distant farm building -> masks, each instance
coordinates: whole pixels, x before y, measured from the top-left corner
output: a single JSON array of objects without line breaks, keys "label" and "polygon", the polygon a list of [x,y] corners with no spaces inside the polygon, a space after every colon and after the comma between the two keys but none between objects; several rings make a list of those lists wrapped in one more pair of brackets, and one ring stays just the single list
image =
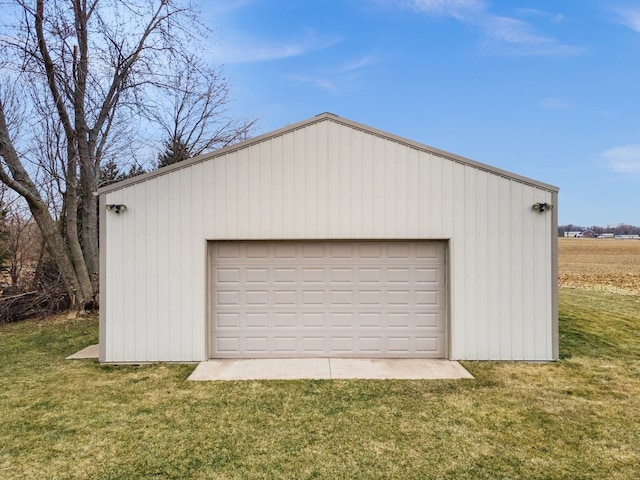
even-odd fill
[{"label": "distant farm building", "polygon": [[579,235],[584,238],[597,238],[597,234],[593,231],[591,230],[587,230],[581,233],[583,234]]},{"label": "distant farm building", "polygon": [[564,237],[567,238],[579,238],[583,236],[582,232],[578,231],[565,231],[564,233]]}]

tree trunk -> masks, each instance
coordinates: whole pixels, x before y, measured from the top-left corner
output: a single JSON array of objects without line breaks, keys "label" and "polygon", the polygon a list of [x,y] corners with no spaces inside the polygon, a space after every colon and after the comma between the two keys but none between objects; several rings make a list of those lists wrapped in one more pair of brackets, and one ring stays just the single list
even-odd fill
[{"label": "tree trunk", "polygon": [[2,103],[0,103],[0,154],[11,173],[11,177],[0,164],[0,180],[20,195],[24,197],[41,232],[44,241],[51,256],[56,263],[63,278],[68,295],[76,300],[78,305],[83,306],[92,300],[93,294],[91,283],[86,271],[76,271],[67,246],[58,226],[52,217],[37,188],[20,161],[11,141]]}]

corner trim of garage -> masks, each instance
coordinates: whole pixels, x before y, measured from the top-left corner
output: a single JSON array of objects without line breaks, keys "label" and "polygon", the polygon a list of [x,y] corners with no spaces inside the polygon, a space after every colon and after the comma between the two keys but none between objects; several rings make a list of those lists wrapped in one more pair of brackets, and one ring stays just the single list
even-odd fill
[{"label": "corner trim of garage", "polygon": [[461,365],[455,361],[439,359],[368,359],[346,358],[286,358],[282,359],[218,359],[201,362],[187,379],[194,381],[278,380],[323,379],[375,379],[379,380],[390,379],[424,380],[431,379],[471,379],[475,378]]}]

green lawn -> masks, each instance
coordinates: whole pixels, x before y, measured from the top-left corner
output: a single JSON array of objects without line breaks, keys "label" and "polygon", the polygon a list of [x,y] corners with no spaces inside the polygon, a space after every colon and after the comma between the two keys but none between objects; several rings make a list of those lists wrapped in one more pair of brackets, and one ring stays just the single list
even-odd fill
[{"label": "green lawn", "polygon": [[436,381],[304,381],[186,382],[193,365],[102,366],[92,361],[64,361],[64,357],[98,340],[96,318],[42,322],[30,321],[0,327],[0,478],[15,479],[82,478],[93,479],[172,478],[230,479],[315,478],[340,479],[413,478],[636,479],[640,471],[640,297],[564,289],[560,291],[561,361],[554,363],[464,362],[476,380]]}]

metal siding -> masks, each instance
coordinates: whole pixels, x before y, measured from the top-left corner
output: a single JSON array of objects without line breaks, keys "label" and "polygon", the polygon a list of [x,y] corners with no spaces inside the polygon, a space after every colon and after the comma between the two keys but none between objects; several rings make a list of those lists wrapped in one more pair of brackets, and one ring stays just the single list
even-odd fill
[{"label": "metal siding", "polygon": [[313,237],[318,235],[318,204],[315,200],[317,197],[318,179],[317,164],[317,129],[308,128],[306,142],[300,146],[300,155],[305,159],[304,182],[304,188],[302,195],[305,200],[305,212],[304,216],[305,228],[305,232],[308,237]]},{"label": "metal siding", "polygon": [[191,211],[186,213],[191,215],[191,233],[188,239],[190,247],[185,256],[185,261],[191,264],[190,290],[187,294],[187,298],[192,307],[191,318],[184,318],[191,325],[190,359],[197,359],[206,358],[207,354],[206,325],[207,311],[206,300],[207,296],[206,285],[206,261],[207,255],[204,231],[205,208],[204,165],[199,163],[191,168],[191,196],[190,200]]},{"label": "metal siding", "polygon": [[145,242],[138,242],[143,248],[141,255],[146,256],[146,269],[143,276],[144,280],[140,287],[143,289],[144,301],[139,302],[145,307],[142,314],[146,320],[146,326],[147,330],[145,335],[146,359],[151,360],[158,359],[160,355],[159,344],[159,334],[158,319],[160,314],[159,303],[157,299],[161,288],[160,275],[160,264],[157,260],[161,251],[160,246],[160,238],[158,234],[158,224],[160,213],[158,207],[158,182],[147,182],[144,189],[145,193],[144,205],[146,217],[146,231],[140,233]]},{"label": "metal siding", "polygon": [[328,209],[328,214],[326,226],[326,234],[328,238],[339,238],[340,234],[339,226],[340,222],[341,209],[339,193],[339,186],[338,175],[340,162],[339,151],[339,126],[331,123],[328,125],[327,150],[327,170],[325,176],[319,178],[319,181],[327,183],[328,197],[327,201]]},{"label": "metal siding", "polygon": [[[123,247],[121,252],[120,258],[123,263],[123,274],[120,287],[121,287],[123,300],[122,305],[123,316],[122,329],[123,342],[122,349],[122,358],[136,358],[140,354],[137,342],[136,333],[136,327],[138,322],[130,322],[126,321],[126,317],[135,314],[136,295],[137,297],[135,276],[136,268],[136,261],[134,243],[136,238],[135,231],[135,220],[131,214],[135,212],[135,208],[119,214],[114,214],[124,227],[129,219],[133,220],[133,228],[122,228],[122,243]],[[133,204],[134,197],[133,188],[128,188],[121,192],[122,196],[122,202],[128,207]]]},{"label": "metal siding", "polygon": [[533,221],[523,222],[520,249],[520,253],[523,258],[522,281],[523,292],[521,305],[522,311],[519,316],[522,320],[522,340],[523,347],[519,357],[524,360],[529,360],[534,359],[535,345],[535,309],[538,299],[534,296],[535,288],[534,282],[536,265],[535,222],[536,218],[530,208],[535,200],[534,193],[530,187],[524,186],[522,189],[523,209],[522,213],[528,212]]},{"label": "metal siding", "polygon": [[477,292],[480,287],[477,283],[478,268],[477,245],[475,235],[477,224],[476,207],[477,171],[475,167],[465,165],[464,170],[464,216],[456,219],[456,223],[462,223],[464,246],[464,262],[463,271],[465,286],[465,295],[462,299],[466,313],[464,319],[465,350],[466,356],[472,359],[478,359],[477,349],[478,345],[478,325],[486,313],[477,308]]},{"label": "metal siding", "polygon": [[511,198],[509,203],[511,207],[511,257],[509,258],[510,268],[510,279],[512,283],[510,300],[511,306],[511,314],[510,319],[512,330],[511,343],[512,359],[522,358],[523,344],[523,297],[527,292],[523,281],[524,257],[522,250],[522,232],[526,209],[523,203],[522,195],[523,193],[522,184],[511,180]]},{"label": "metal siding", "polygon": [[260,178],[265,179],[259,183],[260,187],[259,218],[260,232],[264,235],[268,237],[272,235],[272,211],[273,207],[272,202],[273,191],[272,180],[272,162],[270,144],[265,142],[258,145],[258,159],[254,159],[253,163],[259,168]]},{"label": "metal siding", "polygon": [[[430,181],[426,190],[429,194],[429,214],[424,216],[426,223],[421,233],[424,235],[432,235],[442,231],[443,225],[442,218],[446,213],[445,208],[449,206],[449,199],[443,195],[443,190],[446,190],[446,185],[445,176],[442,170],[442,159],[429,154],[429,161],[420,161],[419,164],[424,165],[425,171],[428,167],[428,173]],[[412,149],[412,154],[418,155],[418,150]],[[426,202],[423,198],[421,204],[426,206]]]},{"label": "metal siding", "polygon": [[391,230],[388,225],[390,222],[386,213],[385,190],[385,168],[384,141],[379,137],[373,135],[373,181],[372,185],[373,191],[373,206],[375,214],[374,219],[373,238],[385,238],[385,233],[392,235]]},{"label": "metal siding", "polygon": [[557,358],[554,277],[553,219],[557,212],[538,214],[530,209],[534,201],[556,202],[558,196],[550,190],[408,145],[397,140],[326,119],[270,138],[257,143],[105,194],[107,203],[126,203],[130,209],[123,214],[105,214],[105,291],[104,359],[108,361],[199,360],[205,357],[206,240],[241,239],[420,239],[449,239],[450,358],[543,360]]},{"label": "metal siding", "polygon": [[[157,222],[158,256],[154,259],[158,266],[158,283],[157,298],[150,298],[150,302],[156,301],[158,308],[157,328],[158,332],[158,359],[165,361],[171,360],[170,354],[172,337],[171,333],[170,302],[173,288],[168,258],[171,254],[169,214],[169,208],[172,200],[169,195],[169,175],[163,175],[157,179],[158,200],[155,207],[157,211]],[[154,234],[150,230],[147,234],[147,240]]]},{"label": "metal siding", "polygon": [[134,336],[133,340],[135,356],[148,361],[148,350],[146,346],[148,326],[146,320],[146,302],[139,301],[139,298],[146,298],[146,275],[149,258],[146,253],[146,242],[141,242],[134,240],[143,237],[150,226],[147,223],[149,219],[148,210],[149,205],[146,201],[146,184],[141,188],[131,189],[132,202],[127,205],[141,205],[145,207],[141,208],[132,208],[130,213],[134,220],[134,236],[133,240],[128,241],[129,249],[133,251],[134,255],[134,261],[132,262],[134,269],[133,285],[136,290],[140,290],[132,301],[131,310],[135,318],[141,320],[134,322],[133,326]]},{"label": "metal siding", "polygon": [[249,150],[246,148],[238,151],[235,162],[236,172],[236,190],[231,197],[231,202],[237,204],[237,227],[234,234],[239,238],[249,238],[252,228],[250,223],[251,219],[251,203],[255,204],[255,192],[250,188],[250,184],[253,183],[253,179],[259,176],[259,172],[250,171],[248,158]]},{"label": "metal siding", "polygon": [[497,333],[497,329],[493,322],[488,303],[488,297],[492,288],[491,281],[491,274],[493,267],[488,264],[489,251],[488,236],[489,231],[495,229],[495,225],[488,225],[488,209],[491,208],[488,199],[489,193],[486,172],[476,170],[475,174],[477,187],[475,203],[475,220],[476,226],[475,231],[467,232],[468,241],[475,244],[475,254],[477,269],[474,280],[476,293],[476,312],[482,312],[478,315],[476,324],[477,358],[485,358],[489,357],[489,338]]},{"label": "metal siding", "polygon": [[362,201],[362,177],[363,165],[362,142],[362,132],[354,132],[354,137],[351,143],[350,157],[351,159],[351,187],[348,192],[349,198],[351,222],[350,223],[350,236],[353,238],[361,238],[363,231],[363,211],[364,205]]},{"label": "metal siding", "polygon": [[450,327],[451,331],[452,355],[455,359],[468,357],[465,345],[468,334],[466,327],[467,309],[468,305],[466,301],[466,283],[465,278],[466,268],[465,243],[464,232],[466,227],[464,222],[465,208],[464,194],[465,190],[464,176],[465,168],[461,163],[454,162],[452,172],[453,208],[452,222],[450,259],[452,274],[450,285],[451,309],[450,314],[451,318]]},{"label": "metal siding", "polygon": [[559,350],[558,311],[558,283],[556,280],[558,277],[558,235],[555,234],[558,230],[558,192],[551,193],[551,204],[555,206],[552,211],[553,216],[551,220],[551,235],[549,239],[551,244],[551,278],[553,281],[549,282],[551,301],[551,316],[548,320],[551,333],[550,345],[551,357],[553,360],[557,360],[560,354]]},{"label": "metal siding", "polygon": [[396,161],[394,165],[396,173],[396,182],[394,188],[394,192],[396,207],[395,218],[396,216],[396,235],[401,238],[406,238],[410,236],[409,229],[408,207],[409,201],[408,158],[408,149],[405,147],[396,147]]},{"label": "metal siding", "polygon": [[316,236],[320,237],[327,234],[329,222],[332,215],[329,204],[329,196],[328,183],[327,179],[329,174],[328,132],[329,122],[323,122],[317,126],[317,144],[316,148],[317,156],[315,160],[316,176],[315,188],[317,192],[317,196],[315,200],[316,204],[317,213]]},{"label": "metal siding", "polygon": [[200,209],[201,205],[192,205],[191,196],[193,187],[191,175],[193,168],[179,170],[180,193],[181,199],[177,213],[176,224],[179,225],[178,229],[179,235],[177,239],[179,243],[172,256],[177,257],[176,268],[178,273],[175,279],[177,295],[175,299],[175,305],[173,312],[172,319],[179,319],[178,325],[180,333],[179,350],[175,359],[192,358],[193,341],[192,337],[193,323],[193,303],[189,301],[194,287],[193,282],[194,278],[190,255],[193,254],[192,241],[193,234],[191,218],[193,209]]},{"label": "metal siding", "polygon": [[512,257],[511,238],[512,227],[511,220],[511,181],[500,177],[498,198],[494,208],[499,214],[495,224],[500,225],[497,246],[497,252],[493,252],[492,258],[501,258],[497,271],[498,277],[497,289],[498,313],[498,333],[499,343],[496,347],[499,352],[498,358],[504,360],[512,358],[512,310],[511,299],[512,295],[511,262]]},{"label": "metal siding", "polygon": [[411,237],[418,238],[423,235],[421,229],[423,224],[420,220],[420,203],[419,199],[420,193],[420,180],[419,176],[414,174],[419,168],[420,163],[417,150],[413,149],[407,149],[406,170],[404,174],[406,178],[407,197],[406,212],[406,236]]},{"label": "metal siding", "polygon": [[366,232],[372,234],[375,230],[375,226],[377,218],[374,194],[375,191],[374,186],[375,173],[374,168],[374,153],[373,136],[369,135],[361,135],[361,141],[362,147],[361,151],[362,159],[362,177],[361,181],[362,189],[359,199],[362,205],[362,213],[361,223],[362,227],[361,231],[362,235]]}]

